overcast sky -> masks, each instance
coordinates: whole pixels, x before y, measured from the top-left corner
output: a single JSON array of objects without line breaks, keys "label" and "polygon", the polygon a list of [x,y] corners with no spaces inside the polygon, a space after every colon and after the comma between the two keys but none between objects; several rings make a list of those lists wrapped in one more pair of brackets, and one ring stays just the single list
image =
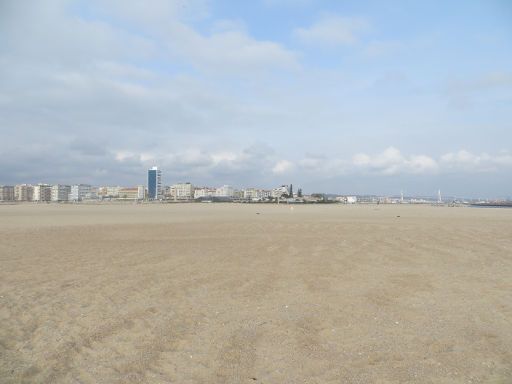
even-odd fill
[{"label": "overcast sky", "polygon": [[512,3],[508,1],[376,1],[266,0],[242,1],[172,0],[132,1],[0,0],[0,184],[49,182],[134,185],[146,183],[146,168],[156,165],[162,169],[164,185],[187,180],[197,185],[248,187],[268,187],[292,183],[306,192],[400,194],[435,195],[440,187],[442,194],[475,197],[512,197]]}]

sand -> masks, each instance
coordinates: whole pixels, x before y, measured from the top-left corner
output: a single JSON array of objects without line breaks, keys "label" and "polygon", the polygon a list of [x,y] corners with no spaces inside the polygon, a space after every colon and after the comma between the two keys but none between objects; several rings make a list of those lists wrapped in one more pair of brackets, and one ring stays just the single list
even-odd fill
[{"label": "sand", "polygon": [[512,383],[512,210],[409,206],[295,206],[218,204],[116,205],[0,205],[0,383]]}]

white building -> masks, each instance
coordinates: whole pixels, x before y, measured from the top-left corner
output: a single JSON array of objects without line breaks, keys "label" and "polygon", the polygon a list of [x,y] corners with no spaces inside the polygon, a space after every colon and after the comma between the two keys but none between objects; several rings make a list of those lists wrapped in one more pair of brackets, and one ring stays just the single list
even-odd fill
[{"label": "white building", "polygon": [[243,199],[244,195],[244,191],[242,190],[234,190],[233,198],[236,199]]},{"label": "white building", "polygon": [[83,184],[79,184],[77,185],[73,185],[70,187],[70,191],[69,195],[68,200],[73,201],[81,201],[83,200],[96,198],[96,194],[91,185]]},{"label": "white building", "polygon": [[247,188],[243,190],[243,198],[249,200],[251,200],[257,198],[257,189],[253,188]]},{"label": "white building", "polygon": [[221,187],[217,188],[215,192],[215,196],[220,197],[227,197],[231,198],[234,197],[234,188],[228,185],[224,185]]},{"label": "white building", "polygon": [[103,187],[99,187],[97,193],[98,197],[103,198],[115,198],[119,197],[119,190],[122,188],[119,186],[101,186]]},{"label": "white building", "polygon": [[58,185],[53,185],[51,188],[51,201],[55,202],[68,201],[68,198],[71,191],[71,187],[67,185],[63,185],[57,184]]},{"label": "white building", "polygon": [[194,192],[194,199],[206,198],[216,196],[216,192],[218,191],[214,188],[206,187],[202,187],[200,188],[196,188]]},{"label": "white building", "polygon": [[119,195],[119,192],[121,188],[120,186],[107,186],[106,188],[106,192],[107,196],[116,197],[120,196]]},{"label": "white building", "polygon": [[139,200],[143,200],[145,198],[146,194],[146,190],[144,185],[138,185],[137,188],[137,199]]},{"label": "white building", "polygon": [[270,190],[259,190],[259,198],[264,199],[270,199],[272,196],[272,191]]},{"label": "white building", "polygon": [[32,201],[33,199],[34,188],[32,185],[26,184],[19,184],[21,185],[16,185],[14,190],[15,196],[15,200],[18,201]]},{"label": "white building", "polygon": [[289,195],[289,187],[286,185],[282,185],[281,187],[275,188],[271,191],[271,197],[276,198],[280,198],[284,195]]},{"label": "white building", "polygon": [[178,183],[170,186],[169,191],[169,197],[174,200],[190,200],[194,198],[194,186],[190,183],[186,182],[188,183]]},{"label": "white building", "polygon": [[243,198],[247,200],[257,201],[264,200],[265,200],[271,197],[272,193],[272,191],[253,188],[249,188],[244,190]]},{"label": "white building", "polygon": [[357,203],[357,197],[355,196],[346,196],[347,202],[349,204],[353,204]]},{"label": "white building", "polygon": [[33,196],[33,201],[44,202],[46,202],[51,201],[52,193],[52,188],[50,185],[46,184],[39,184],[35,186],[34,185]]},{"label": "white building", "polygon": [[337,198],[336,196],[336,201],[347,204],[353,204],[357,203],[357,197],[355,196],[338,196]]}]

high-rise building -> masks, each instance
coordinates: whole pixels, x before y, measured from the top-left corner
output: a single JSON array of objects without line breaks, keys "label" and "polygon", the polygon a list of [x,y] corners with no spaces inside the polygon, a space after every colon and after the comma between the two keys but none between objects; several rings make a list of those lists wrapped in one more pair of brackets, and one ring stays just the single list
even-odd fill
[{"label": "high-rise building", "polygon": [[51,200],[52,192],[52,188],[50,185],[46,184],[39,184],[35,186],[34,185],[33,196],[33,201],[46,202],[52,201]]},{"label": "high-rise building", "polygon": [[83,201],[81,200],[96,198],[96,194],[91,186],[92,185],[83,184],[80,184],[76,185],[72,185],[71,188],[69,195],[69,201]]},{"label": "high-rise building", "polygon": [[71,191],[71,187],[67,185],[63,185],[57,184],[58,185],[53,185],[51,188],[51,201],[55,202],[68,201],[68,198]]},{"label": "high-rise building", "polygon": [[33,200],[33,196],[34,188],[32,185],[26,184],[15,185],[15,200],[18,201],[31,201]]},{"label": "high-rise building", "polygon": [[151,200],[160,199],[162,196],[161,172],[157,167],[153,167],[148,170],[148,198]]},{"label": "high-rise building", "polygon": [[0,188],[0,201],[14,201],[14,186],[9,186],[1,185]]}]

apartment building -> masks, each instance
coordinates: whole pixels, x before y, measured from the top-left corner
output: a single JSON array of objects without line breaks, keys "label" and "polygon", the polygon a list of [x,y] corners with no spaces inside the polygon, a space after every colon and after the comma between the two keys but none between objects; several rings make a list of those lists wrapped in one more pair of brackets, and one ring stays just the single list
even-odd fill
[{"label": "apartment building", "polygon": [[168,198],[175,200],[192,200],[195,196],[194,190],[195,191],[194,187],[191,183],[187,182],[188,183],[178,183],[170,186]]},{"label": "apartment building", "polygon": [[0,201],[14,201],[15,197],[14,190],[14,186],[12,186],[0,185]]},{"label": "apartment building", "polygon": [[96,192],[91,185],[85,184],[76,184],[78,185],[73,185],[70,187],[70,191],[68,199],[70,201],[81,201],[83,200],[96,198]]},{"label": "apartment building", "polygon": [[202,187],[200,188],[196,188],[194,192],[194,199],[207,198],[213,197],[216,196],[216,189],[214,188],[206,187]]},{"label": "apartment building", "polygon": [[51,201],[55,202],[59,202],[68,201],[69,195],[71,191],[71,187],[68,185],[64,185],[56,184],[58,185],[53,185],[51,188]]},{"label": "apartment building", "polygon": [[235,192],[233,187],[228,185],[223,185],[223,186],[216,189],[216,191],[215,196],[220,197],[227,197],[231,198],[234,197],[234,192]]},{"label": "apartment building", "polygon": [[26,184],[19,184],[14,187],[14,193],[16,202],[17,201],[31,201],[33,200],[34,188],[32,185]]},{"label": "apartment building", "polygon": [[33,201],[42,202],[47,202],[51,201],[52,193],[52,186],[47,184],[43,184],[41,183],[36,185],[35,184],[33,191]]}]

